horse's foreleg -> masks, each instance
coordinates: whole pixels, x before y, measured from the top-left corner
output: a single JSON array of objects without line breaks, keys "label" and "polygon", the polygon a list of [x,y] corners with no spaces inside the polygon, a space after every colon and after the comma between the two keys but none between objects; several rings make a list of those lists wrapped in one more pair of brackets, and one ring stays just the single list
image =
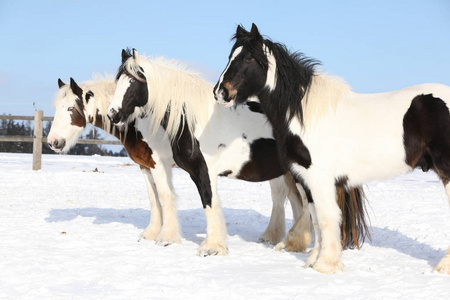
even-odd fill
[{"label": "horse's foreleg", "polygon": [[158,198],[155,183],[152,176],[151,172],[147,169],[141,167],[141,170],[144,176],[147,188],[147,190],[150,202],[151,212],[150,220],[149,224],[146,228],[141,235],[141,237],[147,240],[155,240],[160,232],[163,223],[162,216],[162,210],[160,202]]},{"label": "horse's foreleg", "polygon": [[289,193],[289,188],[284,179],[284,175],[276,178],[269,181],[270,186],[273,205],[270,220],[268,226],[262,235],[260,236],[259,241],[266,243],[276,244],[284,237],[285,233],[285,200]]},{"label": "horse's foreleg", "polygon": [[[340,235],[340,229],[341,213],[336,201],[336,195],[334,178],[313,170],[309,170],[307,181],[314,202],[315,212],[320,229],[321,239],[320,248],[317,259],[312,267],[317,271],[328,274],[336,273],[343,270],[343,265],[341,259],[341,255],[342,249]],[[309,258],[307,264],[312,263],[314,251],[312,252],[311,262]]]},{"label": "horse's foreleg", "polygon": [[154,155],[156,165],[155,169],[152,169],[153,177],[156,186],[157,194],[161,204],[163,225],[160,232],[156,238],[156,242],[165,246],[175,243],[181,243],[180,226],[178,220],[176,206],[174,190],[172,183],[172,169],[173,161],[165,162],[159,159],[158,155]]},{"label": "horse's foreleg", "polygon": [[201,199],[204,204],[204,209],[206,217],[207,225],[207,234],[206,239],[202,243],[198,249],[197,253],[199,256],[220,255],[228,255],[227,241],[226,243],[227,233],[225,220],[220,202],[218,198],[217,191],[217,176],[213,176],[215,177],[210,178],[210,187],[212,194],[210,199],[210,204],[206,203],[205,199]]}]

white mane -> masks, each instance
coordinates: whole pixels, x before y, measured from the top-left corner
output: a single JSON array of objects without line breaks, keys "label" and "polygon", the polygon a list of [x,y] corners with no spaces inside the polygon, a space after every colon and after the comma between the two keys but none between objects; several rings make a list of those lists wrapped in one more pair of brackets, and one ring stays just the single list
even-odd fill
[{"label": "white mane", "polygon": [[[102,117],[103,129],[109,133],[111,129],[111,124],[107,117],[107,109],[110,103],[116,87],[115,79],[109,75],[104,76],[97,74],[94,75],[92,80],[83,82],[82,81],[79,85],[83,92],[83,99],[85,111],[86,123],[90,123],[95,124],[97,116],[97,112]],[[61,101],[69,100],[74,101],[69,104],[79,108],[75,101],[76,97],[71,90],[69,84],[66,84],[59,89],[56,95],[54,103],[55,108]],[[87,105],[85,101],[87,92],[93,91],[94,97],[90,98]],[[71,93],[73,97],[69,97],[68,93]]]},{"label": "white mane", "polygon": [[150,59],[137,54],[135,58],[131,57],[124,63],[123,68],[133,76],[139,80],[139,72],[145,76],[147,84],[149,96],[148,103],[142,108],[144,115],[152,114],[151,126],[155,132],[168,112],[168,122],[166,130],[169,137],[173,139],[186,119],[189,131],[193,134],[196,127],[204,127],[208,119],[209,109],[213,94],[213,86],[204,80],[196,73],[189,71],[181,64],[173,60],[169,60],[162,58]]},{"label": "white mane", "polygon": [[340,77],[327,75],[322,73],[318,73],[313,76],[311,84],[306,93],[302,102],[305,127],[307,128],[311,126],[313,122],[319,120],[320,117],[331,111],[335,111],[340,100],[349,94],[351,90],[349,85]]}]

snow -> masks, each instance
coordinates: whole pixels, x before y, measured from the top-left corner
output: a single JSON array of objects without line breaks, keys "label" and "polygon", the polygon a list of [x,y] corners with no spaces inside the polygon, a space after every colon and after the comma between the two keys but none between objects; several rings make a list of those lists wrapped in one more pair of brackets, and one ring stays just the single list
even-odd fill
[{"label": "snow", "polygon": [[[183,237],[182,243],[164,247],[149,241],[138,241],[140,232],[147,226],[150,213],[145,183],[139,169],[130,159],[94,156],[43,155],[41,171],[32,171],[32,155],[0,153],[0,299],[202,299],[206,298],[233,299],[450,299],[450,276],[433,272],[433,268],[444,255],[450,241],[450,211],[444,189],[435,174],[418,171],[390,180],[374,182],[366,186],[372,229],[372,243],[368,242],[359,250],[347,250],[343,252],[344,272],[336,275],[325,275],[302,267],[308,257],[307,253],[275,252],[274,246],[257,243],[259,236],[267,226],[272,205],[268,183],[251,183],[223,178],[218,179],[219,192],[227,222],[229,255],[224,257],[197,257],[195,251],[205,237],[205,218],[199,197],[194,185],[185,171],[174,169],[174,183],[178,197],[178,208]],[[292,212],[287,204],[287,228],[292,224]]]}]

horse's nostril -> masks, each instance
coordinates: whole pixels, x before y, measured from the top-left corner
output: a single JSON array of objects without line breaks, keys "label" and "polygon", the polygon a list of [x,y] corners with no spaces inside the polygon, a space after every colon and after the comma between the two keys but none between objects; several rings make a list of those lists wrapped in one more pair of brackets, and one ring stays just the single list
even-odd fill
[{"label": "horse's nostril", "polygon": [[117,114],[117,111],[113,108],[111,108],[108,113],[107,115],[110,120],[110,121],[114,123],[114,120]]},{"label": "horse's nostril", "polygon": [[228,91],[226,89],[222,88],[218,91],[218,97],[222,98],[221,99],[226,101],[228,97]]}]

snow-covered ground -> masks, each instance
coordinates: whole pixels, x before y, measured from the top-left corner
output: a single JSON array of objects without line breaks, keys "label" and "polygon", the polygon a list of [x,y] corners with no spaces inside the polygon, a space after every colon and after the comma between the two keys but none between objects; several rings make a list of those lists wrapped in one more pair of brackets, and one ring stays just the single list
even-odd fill
[{"label": "snow-covered ground", "polygon": [[[163,247],[148,241],[138,241],[140,232],[147,226],[150,213],[144,180],[138,168],[127,158],[43,155],[41,171],[32,171],[32,155],[0,153],[0,299],[207,299],[340,299],[450,299],[450,276],[430,272],[444,254],[450,242],[450,217],[449,206],[442,186],[435,174],[418,171],[395,179],[371,183],[365,188],[370,204],[368,209],[373,229],[371,245],[368,241],[360,250],[347,250],[343,252],[344,272],[336,275],[324,275],[302,267],[307,258],[307,253],[276,252],[271,245],[256,243],[267,225],[272,207],[268,183],[251,183],[223,178],[219,180],[219,191],[228,227],[229,256],[224,257],[197,257],[196,249],[205,237],[205,218],[196,189],[186,173],[179,169],[174,169],[174,183],[178,196],[178,208],[183,237],[182,243]],[[292,212],[287,205],[287,227],[292,224]]]}]

